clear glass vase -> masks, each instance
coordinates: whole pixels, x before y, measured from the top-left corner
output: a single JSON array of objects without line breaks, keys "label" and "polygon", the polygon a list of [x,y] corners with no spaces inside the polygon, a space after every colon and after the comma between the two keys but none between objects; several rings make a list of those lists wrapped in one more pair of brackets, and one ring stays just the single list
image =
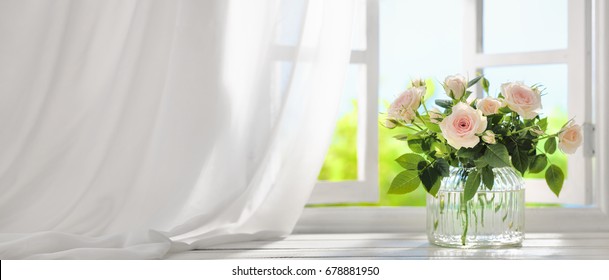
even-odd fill
[{"label": "clear glass vase", "polygon": [[449,177],[445,177],[442,182],[436,198],[428,194],[427,201],[427,232],[429,241],[433,244],[449,247],[468,248],[491,248],[520,246],[524,238],[524,211],[525,203],[524,182],[522,177],[512,168],[506,167],[492,169],[495,176],[493,189],[489,190],[481,183],[477,193],[472,199],[464,203],[464,188],[468,175],[476,168],[457,168],[451,167]]}]

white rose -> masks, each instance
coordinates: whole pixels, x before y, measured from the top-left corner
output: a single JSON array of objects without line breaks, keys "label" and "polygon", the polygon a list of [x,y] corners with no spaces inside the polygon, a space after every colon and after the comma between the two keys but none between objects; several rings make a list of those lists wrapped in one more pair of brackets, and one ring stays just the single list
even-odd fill
[{"label": "white rose", "polygon": [[494,114],[497,114],[502,106],[502,102],[499,100],[494,98],[488,97],[486,97],[486,98],[478,100],[477,105],[477,109],[478,109],[486,116]]},{"label": "white rose", "polygon": [[393,119],[397,120],[401,120],[407,123],[411,123],[416,116],[416,112],[420,105],[422,96],[425,94],[425,87],[412,87],[403,92],[390,106],[388,112],[388,116]]},{"label": "white rose", "polygon": [[486,130],[481,137],[484,142],[490,144],[495,144],[497,143],[494,132],[490,130]]},{"label": "white rose", "polygon": [[481,111],[474,109],[465,103],[461,102],[452,108],[452,113],[441,121],[440,126],[443,135],[449,144],[456,149],[460,149],[462,147],[471,148],[475,146],[479,143],[480,139],[477,135],[483,133],[487,126],[487,118],[483,115]]},{"label": "white rose", "polygon": [[541,97],[540,93],[537,89],[533,89],[519,82],[515,82],[511,83],[505,83],[501,85],[501,91],[505,99],[507,106],[512,110],[516,112],[525,119],[532,119],[538,115],[538,110],[541,109]]},{"label": "white rose", "polygon": [[464,76],[457,74],[458,75],[454,75],[446,77],[443,86],[447,94],[451,97],[455,99],[460,99],[465,93],[467,82],[466,78]]},{"label": "white rose", "polygon": [[558,138],[559,142],[558,146],[564,153],[571,154],[575,153],[579,146],[581,145],[583,138],[581,126],[574,124],[569,124],[559,133]]}]

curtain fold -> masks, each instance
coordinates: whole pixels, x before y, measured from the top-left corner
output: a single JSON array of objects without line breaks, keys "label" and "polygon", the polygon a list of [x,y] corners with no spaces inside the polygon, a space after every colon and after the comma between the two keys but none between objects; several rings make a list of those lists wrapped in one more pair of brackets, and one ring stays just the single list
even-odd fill
[{"label": "curtain fold", "polygon": [[[0,259],[32,258],[123,259],[161,258],[168,253],[206,247],[214,244],[282,236],[290,233],[310,195],[330,141],[349,60],[354,1],[280,1],[276,0],[248,1],[194,0],[142,1],[23,1],[0,1],[0,173]],[[282,36],[294,37],[286,43]]]}]

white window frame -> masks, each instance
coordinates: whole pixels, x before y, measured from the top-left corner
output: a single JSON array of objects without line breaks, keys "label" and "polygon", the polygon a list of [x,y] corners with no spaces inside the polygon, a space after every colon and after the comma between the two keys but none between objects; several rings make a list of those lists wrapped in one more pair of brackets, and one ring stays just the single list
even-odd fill
[{"label": "white window frame", "polygon": [[[609,92],[609,3],[603,0],[582,0],[569,0],[569,9],[581,16],[590,16],[590,6],[594,4],[593,24],[582,27],[569,26],[571,34],[585,34],[592,29],[591,48],[594,59],[589,66],[577,66],[577,60],[570,53],[571,59],[567,63],[577,69],[588,69],[592,67],[596,71],[584,70],[579,75],[583,81],[593,73],[592,81],[587,84],[579,84],[583,88],[575,88],[571,82],[568,91],[588,89],[591,94],[585,98],[582,106],[586,123],[596,123],[595,127],[587,126],[589,140],[587,140],[584,149],[586,154],[594,154],[594,160],[590,160],[585,169],[591,175],[585,178],[585,186],[588,191],[585,196],[588,207],[574,208],[530,208],[526,210],[526,231],[531,232],[596,232],[600,231],[609,232],[609,120],[609,110],[609,97],[604,93]],[[334,233],[357,232],[424,232],[426,221],[424,207],[327,207],[323,208],[305,208],[301,217],[293,231],[299,233]],[[466,4],[466,13],[475,14],[481,11],[480,0],[463,0]],[[528,64],[540,63],[546,55],[531,56]],[[575,55],[590,56],[588,52],[581,53],[582,49],[574,48]],[[572,44],[577,38],[570,35],[568,43]],[[480,16],[470,17],[465,18],[480,20]],[[376,3],[377,13],[376,17],[378,21],[378,2]],[[508,55],[501,59],[509,59]],[[478,26],[477,22],[472,26]]]},{"label": "white window frame", "polygon": [[378,0],[367,0],[366,5],[366,50],[352,50],[350,64],[366,65],[366,89],[359,92],[358,100],[357,148],[357,157],[358,179],[353,181],[343,181],[337,182],[321,181],[316,184],[309,200],[310,204],[357,202],[375,202],[379,201],[378,182],[378,87],[379,72],[378,68],[379,54],[379,40],[378,36],[379,22],[379,5]]},{"label": "white window frame", "polygon": [[[577,116],[578,121],[590,126],[592,122],[591,97],[591,17],[591,2],[587,0],[568,0],[568,41],[566,49],[528,52],[488,54],[483,51],[483,0],[466,0],[464,10],[464,30],[475,30],[475,32],[465,32],[463,55],[467,73],[483,73],[486,67],[543,65],[548,64],[567,64],[568,93],[582,92],[582,95],[568,94],[568,116]],[[568,157],[568,173],[560,197],[556,197],[548,188],[544,179],[526,179],[526,198],[536,202],[577,204],[584,205],[592,203],[591,187],[592,183],[592,156],[587,146],[584,152],[579,152]],[[481,96],[481,91],[479,87],[476,91]],[[590,134],[586,139],[593,139]]]}]

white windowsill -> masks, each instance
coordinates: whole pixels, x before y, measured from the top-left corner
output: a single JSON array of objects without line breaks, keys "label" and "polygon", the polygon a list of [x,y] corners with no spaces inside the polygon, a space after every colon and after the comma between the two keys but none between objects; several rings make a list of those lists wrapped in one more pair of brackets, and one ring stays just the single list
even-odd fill
[{"label": "white windowsill", "polygon": [[532,233],[527,235],[522,247],[518,248],[494,249],[457,249],[437,247],[429,244],[424,234],[411,233],[387,234],[301,234],[291,235],[283,239],[237,243],[215,246],[208,249],[185,252],[166,256],[170,259],[250,259],[273,258],[306,259],[609,259],[609,234],[602,233]]}]

